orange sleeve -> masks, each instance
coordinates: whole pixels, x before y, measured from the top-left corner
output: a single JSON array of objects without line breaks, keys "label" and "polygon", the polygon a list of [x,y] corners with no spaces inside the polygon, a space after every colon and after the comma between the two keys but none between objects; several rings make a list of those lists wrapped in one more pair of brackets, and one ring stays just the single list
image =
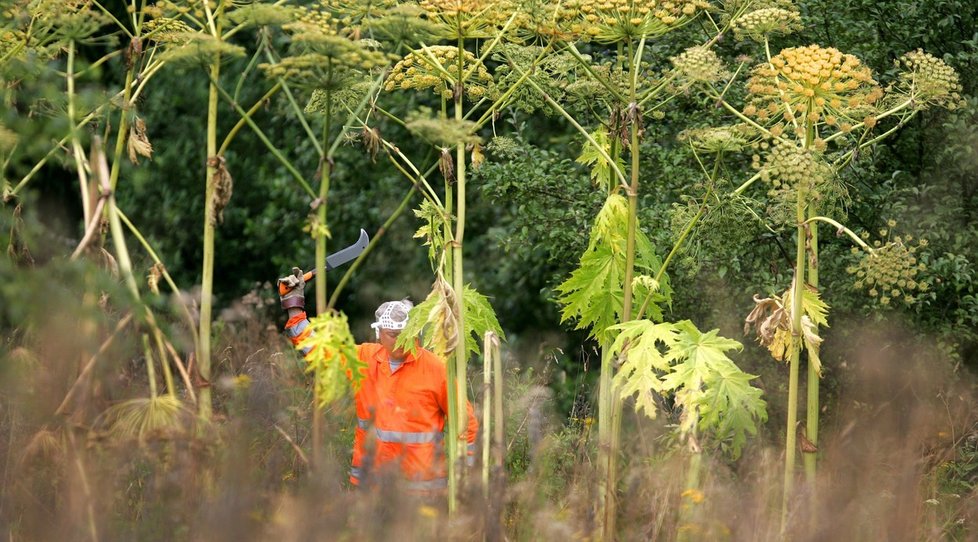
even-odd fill
[{"label": "orange sleeve", "polygon": [[[467,415],[467,423],[465,427],[464,437],[467,444],[466,453],[469,458],[469,464],[471,465],[475,455],[477,446],[479,423],[474,411],[471,402],[467,401],[466,407]],[[439,375],[444,379],[445,384],[442,388],[443,392],[439,394],[438,401],[443,412],[447,417],[449,412],[448,399],[448,389],[447,372],[443,372]]]},{"label": "orange sleeve", "polygon": [[[298,347],[299,344],[311,335],[311,329],[305,312],[301,312],[289,319],[285,325],[285,332],[294,346]],[[303,356],[308,354],[311,348],[307,348],[300,350]]]}]

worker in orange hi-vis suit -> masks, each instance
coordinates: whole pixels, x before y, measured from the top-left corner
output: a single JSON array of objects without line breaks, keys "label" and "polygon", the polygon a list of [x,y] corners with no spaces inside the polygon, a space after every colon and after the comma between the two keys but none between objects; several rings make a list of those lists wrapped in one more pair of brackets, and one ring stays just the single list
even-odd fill
[{"label": "worker in orange hi-vis suit", "polygon": [[[444,452],[444,429],[449,409],[447,391],[447,374],[445,363],[433,353],[418,346],[415,353],[395,347],[395,341],[408,322],[408,313],[413,306],[409,300],[384,302],[375,312],[376,320],[373,324],[378,342],[360,344],[357,348],[358,358],[366,364],[360,389],[355,396],[357,416],[350,482],[357,486],[373,479],[380,479],[373,474],[387,470],[399,470],[409,490],[422,493],[438,492],[447,486]],[[299,344],[308,334],[308,323],[304,310],[304,283],[300,277],[290,276],[279,280],[291,290],[282,297],[282,306],[290,313],[285,331],[295,345]],[[473,461],[479,424],[469,402],[466,433],[468,463]]]}]

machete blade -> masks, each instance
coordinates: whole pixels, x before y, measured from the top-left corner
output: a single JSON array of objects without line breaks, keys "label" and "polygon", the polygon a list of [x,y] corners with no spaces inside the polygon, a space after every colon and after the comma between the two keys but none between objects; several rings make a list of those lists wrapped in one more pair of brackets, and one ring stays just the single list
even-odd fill
[{"label": "machete blade", "polygon": [[356,242],[349,246],[334,253],[327,256],[326,261],[326,270],[328,271],[347,263],[357,258],[369,244],[369,236],[365,230],[361,228],[359,237]]}]

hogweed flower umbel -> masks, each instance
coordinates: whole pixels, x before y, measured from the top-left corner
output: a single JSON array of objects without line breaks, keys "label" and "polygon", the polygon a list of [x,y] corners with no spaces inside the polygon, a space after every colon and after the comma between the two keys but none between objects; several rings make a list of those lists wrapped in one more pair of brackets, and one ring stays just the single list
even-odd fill
[{"label": "hogweed flower umbel", "polygon": [[681,132],[678,137],[680,141],[686,141],[698,151],[713,153],[738,152],[748,146],[754,133],[745,123],[733,126],[705,127],[688,129]]},{"label": "hogweed flower umbel", "polygon": [[962,101],[961,93],[962,89],[958,73],[950,66],[942,60],[918,49],[904,54],[894,64],[902,70],[895,86],[897,90],[910,96],[913,100],[916,108],[922,110],[932,106],[945,107],[952,110],[959,106]]},{"label": "hogweed flower umbel", "polygon": [[804,126],[834,126],[846,132],[855,123],[864,122],[868,129],[875,125],[876,104],[884,94],[870,71],[854,55],[844,54],[833,48],[811,45],[783,50],[768,62],[754,67],[747,84],[749,102],[743,113],[765,123],[772,123],[779,127],[782,121],[799,129]]},{"label": "hogweed flower umbel", "polygon": [[[815,190],[824,181],[831,176],[831,168],[821,160],[815,152],[792,143],[775,143],[766,156],[764,164],[760,168],[761,178],[770,183],[775,190],[787,185],[796,189]],[[755,155],[754,159],[755,165],[760,161],[759,156]]]},{"label": "hogweed flower umbel", "polygon": [[[874,242],[875,249],[864,251],[854,246],[851,250],[857,261],[845,270],[856,278],[852,285],[852,289],[864,291],[872,298],[872,302],[882,305],[902,304],[907,305],[913,304],[917,299],[916,294],[929,290],[929,283],[918,276],[927,268],[917,257],[917,252],[928,244],[924,238],[914,242],[912,235],[889,237],[890,231],[897,223],[891,219],[888,223],[889,229],[884,229],[879,232],[882,239]],[[865,232],[862,237],[867,240],[870,236]]]},{"label": "hogweed flower umbel", "polygon": [[[425,49],[413,51],[396,64],[389,75],[384,85],[385,91],[416,89],[421,90],[430,88],[443,97],[450,99],[453,95],[453,88],[460,78],[458,62],[459,49],[451,46],[432,46]],[[465,82],[465,91],[470,98],[479,99],[490,96],[493,90],[493,79],[484,65],[470,51],[463,51],[462,75],[471,74]]]},{"label": "hogweed flower umbel", "polygon": [[699,46],[687,48],[683,53],[670,59],[677,77],[688,82],[695,82],[712,83],[726,79],[730,76],[719,57],[710,48]]},{"label": "hogweed flower umbel", "polygon": [[778,7],[768,7],[748,12],[734,20],[732,26],[736,39],[748,38],[758,41],[763,41],[767,37],[773,35],[785,35],[793,33],[801,29],[801,17],[797,10]]}]

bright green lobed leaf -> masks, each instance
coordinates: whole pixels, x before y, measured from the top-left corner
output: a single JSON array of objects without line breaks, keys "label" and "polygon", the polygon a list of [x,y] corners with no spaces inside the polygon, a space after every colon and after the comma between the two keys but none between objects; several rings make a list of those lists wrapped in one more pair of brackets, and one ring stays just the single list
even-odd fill
[{"label": "bright green lobed leaf", "polygon": [[621,355],[623,359],[622,365],[614,377],[614,384],[618,386],[623,397],[636,395],[636,411],[644,411],[647,416],[655,418],[657,412],[653,393],[664,389],[658,374],[669,371],[669,359],[666,354],[678,337],[678,332],[675,326],[669,323],[656,323],[649,320],[637,320],[614,326],[615,330],[620,332],[611,348],[611,355]]},{"label": "bright green lobed leaf", "polygon": [[399,336],[395,345],[415,353],[419,338],[422,345],[427,348],[437,352],[435,353],[443,356],[445,352],[438,352],[434,344],[434,333],[429,330],[426,334],[426,326],[437,323],[439,316],[439,306],[444,302],[444,294],[441,289],[433,286],[432,290],[423,302],[413,307],[409,313],[407,325]]},{"label": "bright green lobed leaf", "polygon": [[[576,329],[590,328],[590,336],[602,343],[612,342],[618,330],[611,328],[622,320],[624,307],[624,291],[623,284],[626,268],[627,200],[619,194],[611,194],[594,221],[588,248],[582,256],[578,267],[567,280],[556,288],[562,308],[562,322],[577,319]],[[638,274],[656,275],[661,265],[647,236],[639,229],[636,233],[635,268]],[[658,303],[668,302],[671,291],[664,276],[657,292],[653,293],[650,314],[657,319],[662,319]],[[636,301],[642,303],[643,298]]]},{"label": "bright green lobed leaf", "polygon": [[591,168],[590,175],[592,182],[606,191],[611,192],[617,181],[612,164],[601,154],[600,149],[613,159],[619,171],[624,171],[624,162],[619,155],[612,156],[611,140],[605,128],[601,127],[591,134],[592,138],[597,145],[593,144],[589,141],[585,141],[581,153],[575,161]]},{"label": "bright green lobed leaf", "polygon": [[313,374],[315,395],[318,407],[323,408],[340,398],[349,390],[355,391],[359,387],[365,365],[357,356],[355,341],[350,331],[346,315],[340,312],[332,311],[312,318],[309,322],[310,335],[297,345],[298,349],[313,347],[305,358],[307,362],[306,372]]},{"label": "bright green lobed leaf", "polygon": [[721,447],[735,458],[739,457],[748,434],[756,435],[758,425],[767,420],[766,404],[762,397],[762,391],[748,383],[757,376],[742,371],[732,362],[718,366],[705,382],[704,393],[696,402],[700,417],[698,427],[702,431],[711,431]]},{"label": "bright green lobed leaf", "polygon": [[481,351],[480,346],[487,331],[493,331],[501,340],[505,341],[505,336],[487,297],[483,295],[469,285],[465,285],[463,293],[463,300],[465,308],[465,347],[468,355],[474,354],[479,355]]}]

